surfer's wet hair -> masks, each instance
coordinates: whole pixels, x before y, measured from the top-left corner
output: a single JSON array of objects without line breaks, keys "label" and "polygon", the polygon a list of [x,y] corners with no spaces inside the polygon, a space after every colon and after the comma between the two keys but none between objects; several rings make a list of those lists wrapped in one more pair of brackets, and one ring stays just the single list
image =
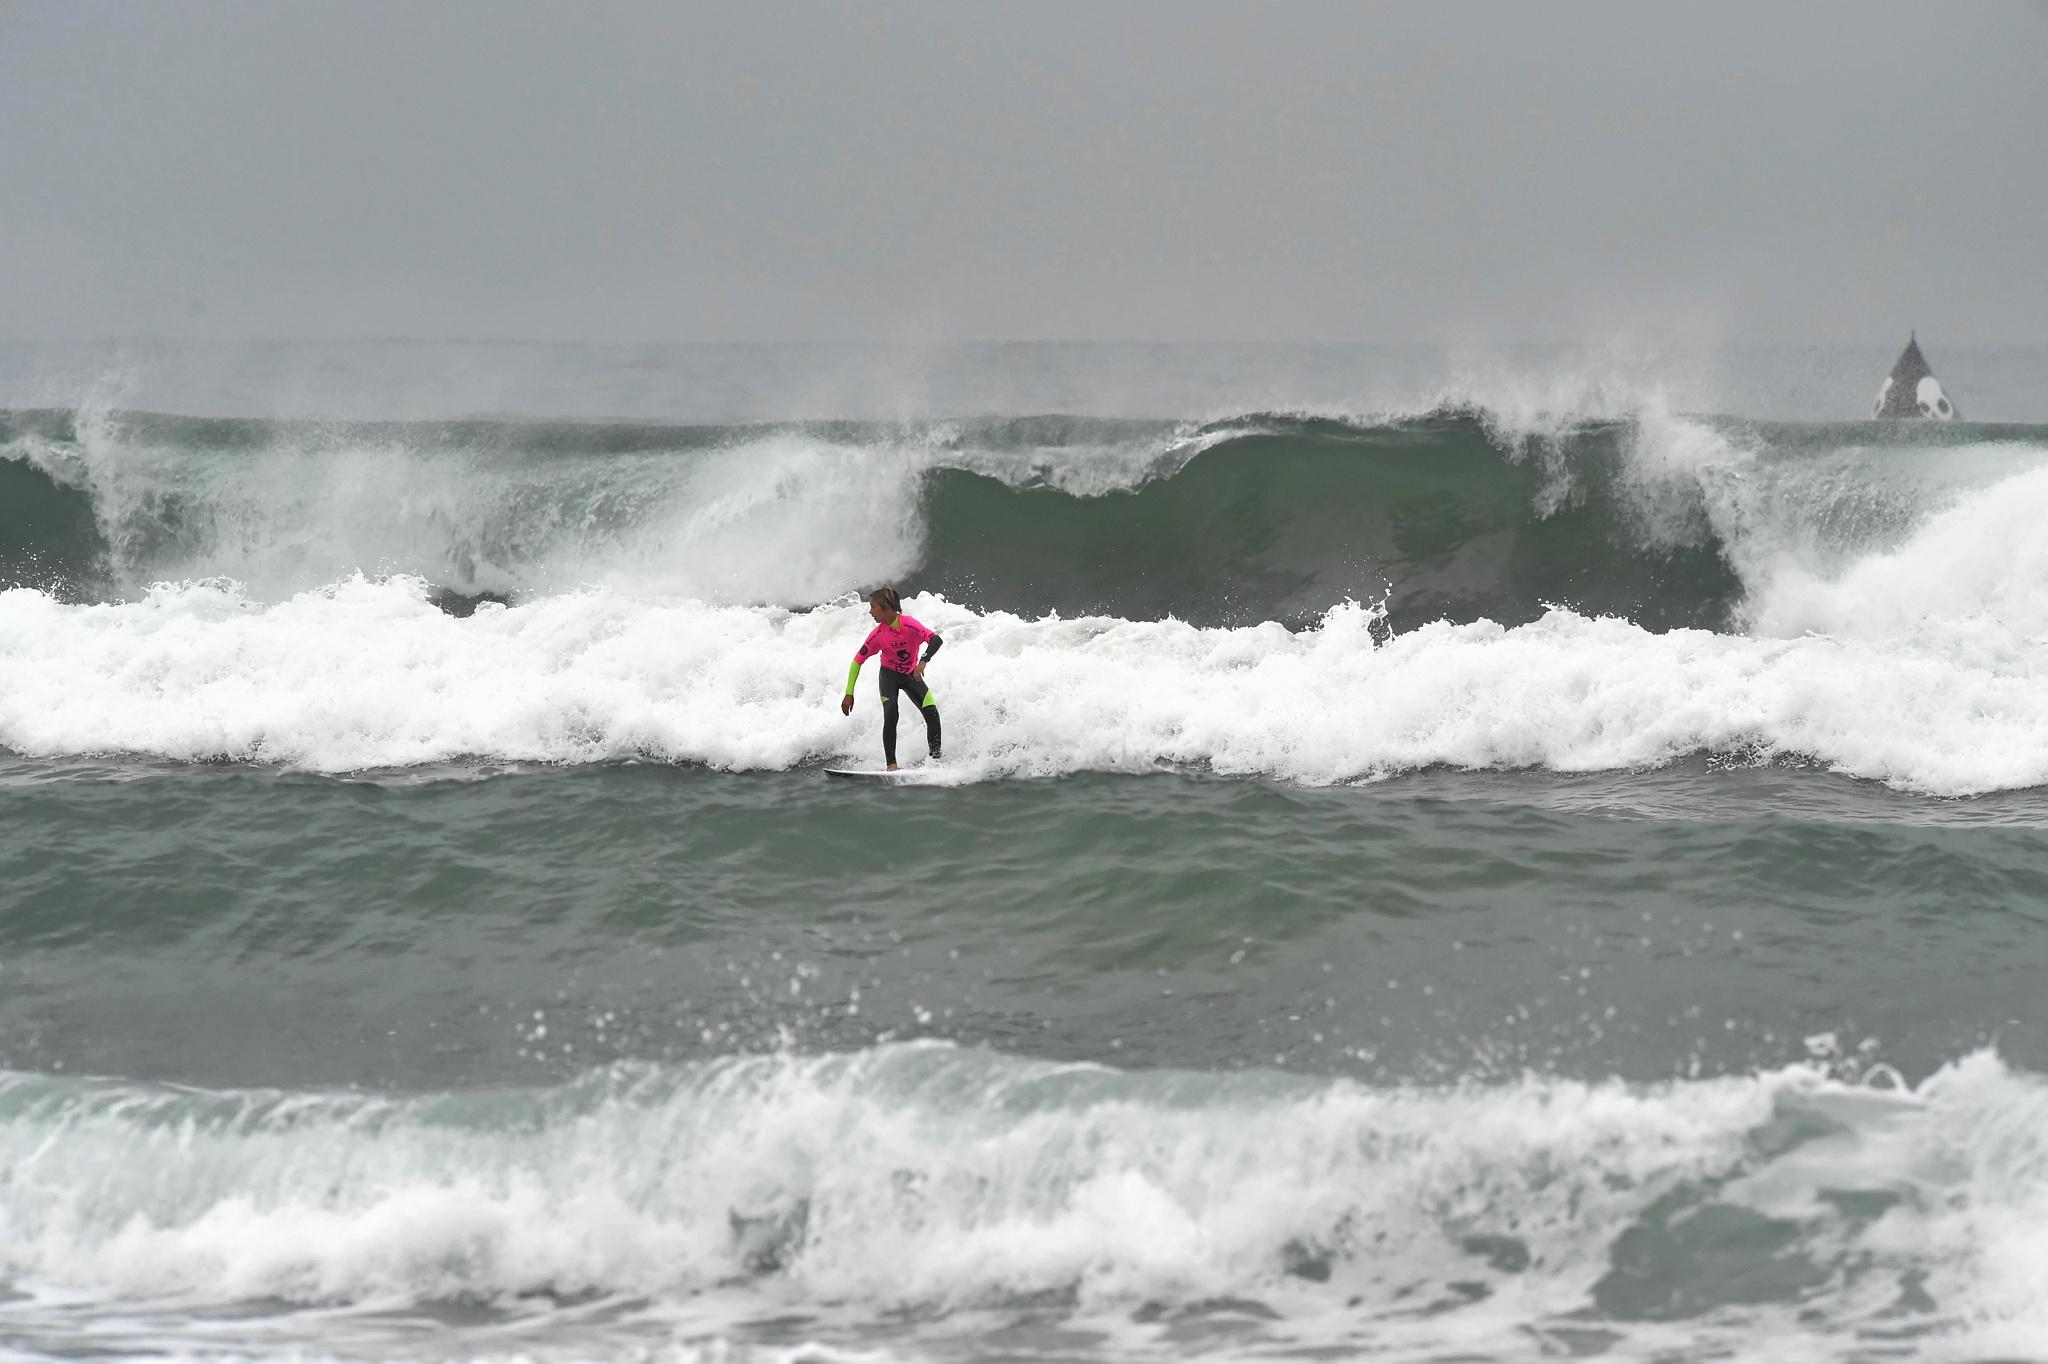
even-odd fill
[{"label": "surfer's wet hair", "polygon": [[893,614],[901,614],[901,604],[898,592],[892,587],[884,586],[871,591],[868,598],[871,604],[879,605],[885,610]]}]

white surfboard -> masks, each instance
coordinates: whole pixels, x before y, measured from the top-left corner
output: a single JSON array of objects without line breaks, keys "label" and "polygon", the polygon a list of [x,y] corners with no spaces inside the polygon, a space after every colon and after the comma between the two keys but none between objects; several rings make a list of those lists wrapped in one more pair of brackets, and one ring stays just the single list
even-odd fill
[{"label": "white surfboard", "polygon": [[868,770],[825,768],[825,775],[832,777],[853,780],[886,783],[896,783],[923,775],[922,769],[901,769],[894,771],[883,769]]}]

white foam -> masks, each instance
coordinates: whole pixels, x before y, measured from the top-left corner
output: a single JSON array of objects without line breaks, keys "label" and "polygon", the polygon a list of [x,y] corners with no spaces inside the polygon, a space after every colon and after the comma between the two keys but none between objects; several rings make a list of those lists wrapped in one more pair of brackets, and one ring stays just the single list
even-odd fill
[{"label": "white foam", "polygon": [[[1161,762],[1317,784],[1369,778],[1435,765],[1580,771],[1640,768],[1695,754],[1802,757],[1846,773],[1929,793],[1958,794],[2048,784],[2048,645],[2011,637],[1986,657],[1917,637],[1768,639],[1683,630],[1657,636],[1626,622],[1556,610],[1525,627],[1435,624],[1375,646],[1373,611],[1347,604],[1299,635],[1274,624],[1228,630],[1103,618],[1030,620],[914,597],[906,607],[948,639],[928,678],[940,697],[954,779],[1149,770]],[[230,758],[334,772],[485,759],[574,763],[645,758],[757,771],[873,758],[879,721],[871,662],[851,720],[837,712],[848,661],[871,622],[855,602],[803,613],[583,592],[453,619],[430,606],[418,580],[353,580],[273,604],[251,602],[230,583],[164,586],[140,603],[68,607],[29,589],[0,593],[0,744],[28,756],[130,753],[182,760]]]},{"label": "white foam", "polygon": [[809,602],[832,596],[847,582],[884,578],[910,566],[922,537],[914,515],[918,478],[930,456],[905,447],[852,447],[788,432],[769,432],[727,448],[623,454],[525,456],[478,447],[417,449],[396,438],[376,444],[359,431],[303,428],[252,451],[157,447],[104,420],[80,425],[78,447],[60,452],[24,445],[16,452],[62,481],[89,490],[117,572],[133,592],[154,580],[231,576],[254,598],[274,599],[358,572],[415,571],[463,592],[564,591],[594,584],[714,598],[737,591],[750,600]]},{"label": "white foam", "polygon": [[1407,1093],[1282,1078],[1126,1077],[1103,1069],[1007,1061],[938,1044],[907,1044],[844,1057],[764,1057],[678,1072],[625,1067],[562,1093],[412,1100],[256,1095],[195,1096],[115,1086],[40,1102],[0,1123],[5,1273],[41,1292],[334,1302],[436,1300],[540,1291],[671,1294],[761,1271],[786,1275],[808,1299],[905,1306],[968,1305],[1056,1290],[1106,1304],[1262,1290],[1318,1300],[1332,1290],[1290,1287],[1282,1266],[1295,1244],[1332,1257],[1342,1288],[1390,1300],[1402,1283],[1474,1270],[1459,1234],[1513,1230],[1567,1306],[1601,1270],[1605,1245],[1662,1182],[1725,1167],[1783,1087],[1816,1084],[1812,1074],[1688,1085],[1682,1093],[1534,1081],[1503,1089]]},{"label": "white foam", "polygon": [[1924,1120],[1895,1123],[1864,1132],[1860,1162],[1889,1176],[1890,1185],[1905,1196],[1869,1232],[1868,1245],[1880,1256],[1929,1268],[1926,1290],[1938,1301],[1957,1306],[1957,1331],[1947,1353],[1953,1358],[2038,1357],[2048,1348],[2048,1087],[2036,1076],[2014,1073],[1988,1053],[1978,1053],[1947,1067],[1922,1085],[1917,1096],[1925,1106]]},{"label": "white foam", "polygon": [[[1822,1296],[1673,1323],[1608,1318],[1644,1347],[1711,1339],[1746,1356],[1794,1322],[1843,1342],[1892,1320],[1900,1286],[1918,1280],[1933,1299],[1915,1321],[1944,1340],[2031,1356],[2048,1346],[2040,1279],[2048,1198],[2048,1087],[1984,1054],[1965,1059],[1912,1092],[1859,1089],[1804,1066],[1759,1075],[1641,1087],[1530,1078],[1507,1085],[1387,1090],[1276,1075],[1136,1074],[1008,1059],[929,1043],[837,1056],[739,1058],[687,1068],[615,1067],[562,1090],[411,1098],[172,1092],[142,1087],[0,1076],[0,1276],[54,1312],[92,1303],[214,1303],[255,1298],[376,1307],[535,1293],[639,1296],[701,1315],[712,1289],[743,1313],[780,1300],[867,1318],[899,1308],[924,1316],[1059,1293],[1079,1318],[1128,1327],[1132,1305],[1253,1296],[1280,1314],[1272,1333],[1299,1343],[1346,1339],[1368,1321],[1380,1346],[1420,1358],[1462,1347],[1492,1353],[1578,1314],[1614,1267],[1618,1237],[1650,1235],[1683,1259],[1693,1198],[1792,1228],[1813,1264],[1854,1267]],[[1486,1287],[1434,1312],[1415,1311],[1455,1283]],[[1684,1292],[1686,1269],[1673,1263],[1649,1292]],[[1890,1200],[1873,1222],[1841,1209]]]},{"label": "white foam", "polygon": [[1760,581],[1747,610],[1755,629],[1778,636],[1810,632],[1857,639],[1922,638],[1937,632],[1950,647],[1971,651],[1995,641],[1999,648],[2023,650],[2048,634],[2048,539],[2040,531],[2048,511],[2048,467],[2040,467],[2041,451],[2024,447],[2017,456],[2035,464],[1978,488],[1953,491],[1893,543],[1847,562],[1817,568],[1791,553],[1757,569]]}]

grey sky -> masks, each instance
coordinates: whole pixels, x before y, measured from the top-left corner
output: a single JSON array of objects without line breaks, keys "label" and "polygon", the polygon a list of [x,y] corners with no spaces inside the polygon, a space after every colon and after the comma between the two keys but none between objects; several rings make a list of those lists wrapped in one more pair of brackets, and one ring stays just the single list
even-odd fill
[{"label": "grey sky", "polygon": [[0,0],[0,335],[409,335],[634,339],[1015,337],[1430,340],[1591,339],[1618,332],[1670,340],[1890,340],[1910,325],[1945,341],[2048,340],[2048,17],[2040,4],[1805,5],[1157,3],[575,4],[121,4]]}]

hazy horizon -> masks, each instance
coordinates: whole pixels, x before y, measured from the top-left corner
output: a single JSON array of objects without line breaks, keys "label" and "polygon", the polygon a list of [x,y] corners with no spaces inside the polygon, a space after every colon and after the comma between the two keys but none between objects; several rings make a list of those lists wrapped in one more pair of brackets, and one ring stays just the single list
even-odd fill
[{"label": "hazy horizon", "polygon": [[1634,341],[1653,346],[1900,344],[1914,328],[1938,346],[2048,342],[2048,180],[2011,149],[2048,122],[2048,7],[2024,2],[1946,10],[1906,5],[1720,6],[1711,15],[1619,5],[1271,6],[1140,0],[1091,8],[886,2],[773,8],[352,3],[275,7],[218,0],[155,9],[14,1],[0,19],[0,334],[17,340],[352,339],[915,345],[1006,341],[1494,347]]},{"label": "hazy horizon", "polygon": [[[209,347],[307,347],[369,345],[563,347],[599,350],[803,348],[914,352],[995,348],[1117,348],[1444,352],[1505,356],[1526,352],[1610,351],[1632,344],[1642,353],[1708,355],[1719,352],[1842,351],[1875,348],[1895,357],[1919,329],[1907,328],[1896,336],[1837,336],[1749,341],[1673,340],[1613,333],[1582,338],[1565,337],[1487,340],[1335,338],[1267,339],[1222,336],[1154,337],[963,336],[920,340],[889,336],[770,336],[609,338],[564,335],[346,334],[109,333],[31,336],[0,332],[0,346],[35,348],[128,346]],[[1924,350],[2021,351],[2048,350],[2048,340],[1917,336]]]}]

